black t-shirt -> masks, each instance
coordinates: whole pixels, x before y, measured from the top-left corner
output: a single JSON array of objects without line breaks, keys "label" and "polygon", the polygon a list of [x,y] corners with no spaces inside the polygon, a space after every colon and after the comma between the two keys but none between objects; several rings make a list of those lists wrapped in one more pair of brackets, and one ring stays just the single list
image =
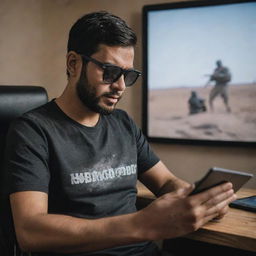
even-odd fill
[{"label": "black t-shirt", "polygon": [[[139,175],[155,165],[160,159],[153,153],[141,131],[123,110],[114,110],[112,114],[100,117],[96,126],[88,127],[81,125],[64,114],[53,100],[38,109],[28,112],[14,122],[9,131],[6,154],[6,167],[11,176],[10,193],[21,191],[40,191],[48,193],[48,212],[68,215],[83,218],[92,219],[131,213],[136,211],[135,203],[136,199],[136,182]],[[146,250],[148,243],[142,243],[134,245],[121,247],[105,250],[101,254],[97,251],[97,255],[130,255],[132,249],[134,256],[138,252]],[[95,255],[85,253],[76,255]],[[46,255],[56,255],[48,253]]]}]

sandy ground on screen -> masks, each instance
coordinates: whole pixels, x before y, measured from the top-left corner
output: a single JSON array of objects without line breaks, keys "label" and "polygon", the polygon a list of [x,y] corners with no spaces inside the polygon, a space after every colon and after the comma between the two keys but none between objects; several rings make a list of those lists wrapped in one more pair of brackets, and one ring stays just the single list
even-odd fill
[{"label": "sandy ground on screen", "polygon": [[[210,110],[208,102],[210,91],[213,85],[203,88],[194,87],[188,88],[175,88],[159,90],[151,90],[149,93],[149,135],[152,137],[160,137],[184,139],[222,140],[233,141],[256,141],[256,84],[229,85],[229,104],[231,108],[231,113],[227,112],[221,96],[216,97],[213,103],[214,107],[214,111]],[[207,111],[199,114],[189,115],[188,100],[192,90],[196,91],[198,95],[206,101]]]}]

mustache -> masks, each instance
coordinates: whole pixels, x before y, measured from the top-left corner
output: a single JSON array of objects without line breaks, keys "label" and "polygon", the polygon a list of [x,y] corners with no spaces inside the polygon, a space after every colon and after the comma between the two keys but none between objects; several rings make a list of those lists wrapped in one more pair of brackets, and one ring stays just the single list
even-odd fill
[{"label": "mustache", "polygon": [[105,93],[101,96],[104,96],[109,97],[107,96],[111,97],[113,96],[116,97],[121,98],[122,96],[122,94],[117,92],[108,92],[106,93]]}]

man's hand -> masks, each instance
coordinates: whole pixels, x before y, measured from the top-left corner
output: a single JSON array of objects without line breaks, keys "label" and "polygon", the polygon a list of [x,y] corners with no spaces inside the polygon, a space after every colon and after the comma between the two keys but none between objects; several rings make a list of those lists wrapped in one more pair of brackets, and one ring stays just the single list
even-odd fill
[{"label": "man's hand", "polygon": [[156,240],[170,238],[184,235],[198,229],[206,223],[211,220],[218,217],[223,217],[227,212],[229,203],[236,199],[231,183],[226,183],[197,194],[189,196],[190,193],[193,189],[193,185],[189,188],[180,189],[175,192],[165,194],[156,200],[150,205],[139,212],[138,213],[142,232],[146,232],[149,240]]}]

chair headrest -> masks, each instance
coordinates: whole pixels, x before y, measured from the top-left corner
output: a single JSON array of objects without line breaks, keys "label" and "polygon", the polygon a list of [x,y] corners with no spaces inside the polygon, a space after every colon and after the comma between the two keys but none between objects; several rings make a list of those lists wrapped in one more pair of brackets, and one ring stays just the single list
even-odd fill
[{"label": "chair headrest", "polygon": [[48,96],[46,91],[43,87],[35,86],[11,86],[0,86],[0,123],[8,125],[12,120],[26,112],[41,105],[45,104],[48,100]]}]

